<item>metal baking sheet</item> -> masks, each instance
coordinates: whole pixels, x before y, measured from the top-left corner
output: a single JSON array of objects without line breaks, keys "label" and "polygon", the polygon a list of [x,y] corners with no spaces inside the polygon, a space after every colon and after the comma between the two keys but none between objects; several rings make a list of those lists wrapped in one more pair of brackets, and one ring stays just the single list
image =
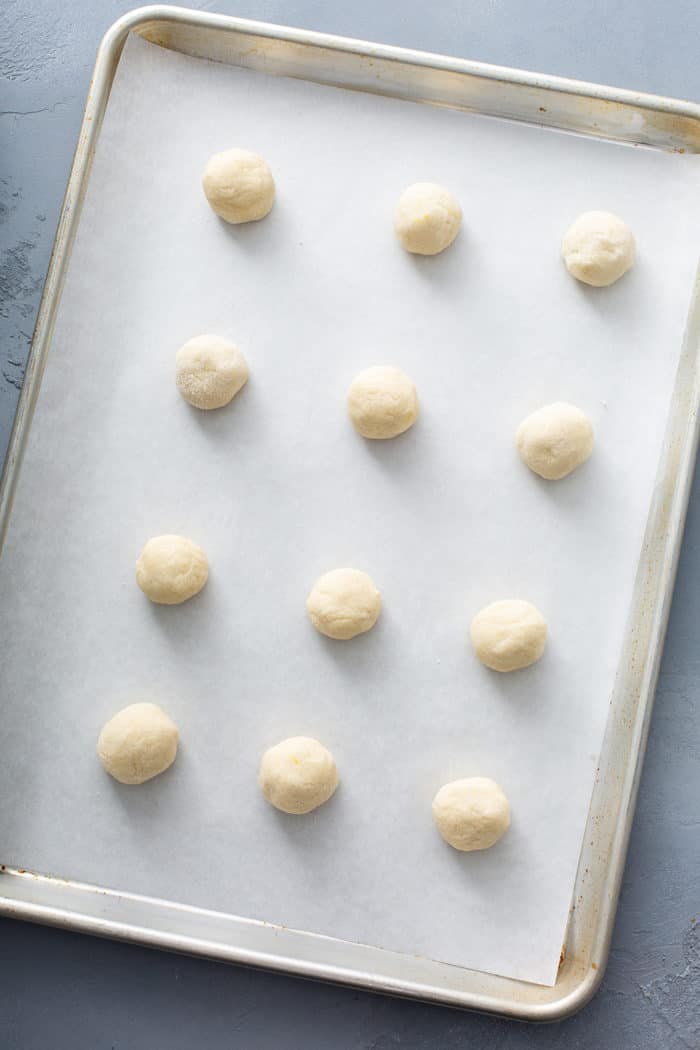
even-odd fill
[{"label": "metal baking sheet", "polygon": [[[625,624],[660,454],[689,298],[698,232],[694,158],[628,148],[194,62],[136,41],[123,60],[103,133],[1,568],[5,605],[8,778],[14,789],[3,860],[124,891],[162,898],[152,908],[151,939],[169,899],[327,935],[312,940],[317,975],[333,976],[320,946],[330,937],[383,947],[382,959],[400,959],[392,984],[400,990],[450,1000],[442,961],[546,983],[555,977],[599,747],[621,649],[624,683],[634,684],[625,652],[660,635],[682,506],[677,505],[664,551],[664,588],[648,610],[636,590],[630,633]],[[119,701],[145,689],[163,702],[183,728],[184,751],[174,771],[136,795],[105,782],[90,753],[95,731]],[[262,746],[302,726],[333,746],[345,775],[342,793],[313,822],[293,827],[265,811],[254,789],[254,768]],[[494,852],[456,863],[429,826],[429,800],[437,785],[479,760],[518,798],[513,832]],[[470,663],[463,639],[469,612],[505,588],[537,600],[553,623],[552,651],[539,667],[505,686]],[[522,472],[509,437],[524,412],[558,395],[587,407],[600,434],[597,459],[553,493]],[[346,381],[376,357],[378,345],[416,377],[425,408],[418,428],[386,451],[368,450],[338,423]],[[279,202],[268,224],[235,233],[218,225],[194,193],[202,156],[243,136],[281,172]],[[595,192],[627,217],[640,237],[640,265],[616,289],[591,294],[569,281],[550,246]],[[172,355],[186,326],[233,334],[247,351],[255,379],[231,412],[204,420],[185,408],[169,383]],[[381,630],[342,652],[308,634],[298,603],[316,573],[339,561],[360,562],[376,575],[388,604]],[[144,534],[173,529],[194,535],[211,553],[212,585],[173,619],[143,603],[131,580],[131,566]],[[466,235],[440,260],[409,260],[394,245],[387,220],[398,185],[430,176],[453,186],[465,205]],[[422,954],[444,994],[413,987],[405,959]],[[662,479],[682,501],[694,434],[687,433],[685,453]],[[522,1014],[544,996],[517,984],[520,995],[496,1005]],[[687,375],[673,400],[672,425],[689,426]],[[616,732],[617,774],[631,774],[642,741],[620,763],[622,734]],[[60,541],[61,558],[42,563],[49,528]],[[164,43],[165,25],[143,18],[139,26]],[[465,986],[460,1002],[486,1006],[476,986]],[[372,805],[384,762],[391,790]],[[568,972],[582,987],[581,957],[573,953]],[[81,816],[61,825],[53,802]],[[242,940],[232,935],[229,958],[243,958]],[[513,322],[498,322],[506,292]],[[187,933],[175,907],[171,935]],[[368,237],[376,268],[363,267]],[[611,810],[615,792],[593,794]],[[279,517],[289,524],[280,546]],[[650,611],[649,639],[639,636]],[[468,453],[479,432],[479,457]]]}]

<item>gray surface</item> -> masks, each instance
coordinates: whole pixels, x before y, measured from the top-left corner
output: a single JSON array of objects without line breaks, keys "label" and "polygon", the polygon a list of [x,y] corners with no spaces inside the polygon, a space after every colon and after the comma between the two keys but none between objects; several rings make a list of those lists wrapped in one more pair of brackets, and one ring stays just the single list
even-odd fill
[{"label": "gray surface", "polygon": [[[491,1043],[502,1048],[544,1047],[684,1050],[700,1046],[700,938],[694,920],[700,913],[699,721],[694,709],[698,693],[700,593],[693,583],[700,569],[700,486],[695,485],[610,964],[600,993],[581,1015],[560,1025],[538,1029],[487,1019],[161,954],[5,921],[1,923],[0,1046],[9,1050],[101,1050],[105,1048],[188,1050],[196,1046],[324,1050],[481,1047]],[[108,0],[80,0],[68,7],[57,0],[5,0],[0,9],[0,411],[0,449],[6,442],[96,47],[103,30],[130,5]],[[218,0],[221,11],[700,100],[700,69],[696,57],[700,9],[694,2],[551,3],[544,0],[441,4],[436,12],[412,0],[384,4],[363,0],[347,5],[316,2],[233,4]]]}]

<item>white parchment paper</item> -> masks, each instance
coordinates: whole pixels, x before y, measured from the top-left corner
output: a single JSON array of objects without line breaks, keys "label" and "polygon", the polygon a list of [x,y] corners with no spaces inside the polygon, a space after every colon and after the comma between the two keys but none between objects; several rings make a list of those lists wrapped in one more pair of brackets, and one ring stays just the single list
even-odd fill
[{"label": "white parchment paper", "polygon": [[[697,170],[688,159],[210,64],[130,40],[122,59],[103,128],[0,570],[1,690],[0,859],[32,869],[157,896],[547,984],[555,979],[595,767],[617,664],[694,273],[699,231]],[[103,773],[93,750],[100,727],[122,705],[144,697],[162,704],[181,728],[181,751],[172,770],[141,788],[121,787]],[[260,797],[255,778],[262,749],[293,733],[317,736],[336,754],[342,784],[330,804],[303,820],[276,813]],[[590,463],[561,484],[541,483],[518,462],[512,436],[523,415],[556,398],[574,401],[593,417],[597,444]],[[430,800],[445,780],[477,774],[495,777],[511,798],[514,823],[499,845],[483,854],[459,855],[442,842],[432,824]],[[483,604],[508,595],[532,600],[550,621],[550,642],[542,662],[525,672],[499,677],[478,665],[467,642],[468,620]],[[567,276],[558,256],[561,233],[580,211],[602,207],[623,215],[638,237],[638,265],[610,289],[587,289]],[[236,143],[265,155],[277,179],[278,201],[266,221],[234,229],[215,219],[200,190],[200,172],[209,154]],[[173,385],[174,353],[185,339],[208,330],[235,339],[249,359],[252,380],[230,407],[208,415],[189,408]],[[344,392],[358,370],[382,362],[403,367],[417,383],[423,413],[413,430],[393,442],[364,442],[345,419]],[[384,610],[376,630],[347,644],[324,640],[306,622],[304,598],[318,574],[343,564],[365,568],[383,591]],[[146,538],[164,531],[192,536],[210,555],[211,579],[201,596],[180,608],[153,607],[134,585],[133,564]],[[394,241],[391,212],[401,189],[416,179],[444,182],[464,204],[464,229],[447,253],[432,259],[411,258]]]}]

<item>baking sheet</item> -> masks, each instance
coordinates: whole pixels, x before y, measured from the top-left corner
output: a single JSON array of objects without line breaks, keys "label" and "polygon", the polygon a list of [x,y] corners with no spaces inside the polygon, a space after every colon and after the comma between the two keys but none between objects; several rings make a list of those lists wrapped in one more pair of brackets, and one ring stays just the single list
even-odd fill
[{"label": "baking sheet", "polygon": [[[548,984],[555,979],[588,803],[648,506],[697,255],[697,171],[693,160],[248,72],[183,57],[131,38],[121,61],[97,154],[0,570],[3,698],[0,847],[5,862]],[[93,754],[98,728],[118,707],[139,697],[157,700],[181,726],[182,748],[173,770],[136,791],[105,778]],[[333,801],[305,821],[276,814],[260,798],[254,779],[261,750],[293,732],[316,735],[335,751],[343,782]],[[523,414],[559,397],[581,404],[596,425],[597,453],[586,467],[556,487],[539,482],[516,460],[511,437]],[[441,842],[432,825],[429,801],[444,780],[477,773],[496,777],[513,800],[513,826],[499,845],[485,854],[458,856]],[[550,647],[540,664],[516,676],[494,676],[475,663],[465,642],[469,618],[484,602],[512,594],[533,600],[550,620]],[[556,252],[561,232],[577,213],[592,206],[621,212],[639,236],[639,265],[611,290],[587,290],[567,277]],[[226,227],[212,216],[199,190],[200,169],[210,153],[238,142],[264,154],[278,179],[278,201],[268,221],[241,228]],[[208,329],[235,338],[249,358],[252,380],[228,410],[204,415],[183,404],[172,382],[173,353],[186,338]],[[344,417],[344,391],[357,370],[375,363],[398,363],[417,381],[423,411],[417,427],[395,442],[369,444],[357,438]],[[303,599],[317,574],[342,563],[369,570],[384,593],[383,617],[372,634],[341,646],[319,637],[305,620]],[[177,610],[150,606],[133,583],[133,563],[145,538],[167,530],[193,536],[210,554],[211,580],[201,596]],[[465,230],[445,256],[422,260],[405,255],[392,238],[391,211],[400,189],[419,178],[445,182],[464,204]]]}]

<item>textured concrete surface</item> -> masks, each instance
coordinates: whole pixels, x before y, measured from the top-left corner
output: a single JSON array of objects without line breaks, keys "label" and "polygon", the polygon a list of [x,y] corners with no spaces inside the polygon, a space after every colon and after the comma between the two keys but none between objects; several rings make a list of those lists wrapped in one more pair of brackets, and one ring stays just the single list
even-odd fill
[{"label": "textured concrete surface", "polygon": [[[561,1024],[537,1028],[177,957],[1,920],[2,965],[0,987],[0,1046],[6,1050],[190,1050],[198,1046],[298,1050],[450,1050],[469,1047],[647,1050],[696,1050],[700,1045],[700,932],[700,717],[700,590],[695,584],[700,568],[700,488],[696,479],[610,962],[600,993],[580,1015]],[[700,67],[696,55],[700,29],[700,6],[693,0],[623,0],[612,6],[604,0],[483,0],[471,3],[447,0],[433,6],[413,0],[357,0],[352,4],[314,0],[222,0],[200,6],[229,13],[700,100]],[[0,455],[7,441],[97,44],[107,25],[132,5],[114,0],[5,0],[0,6]]]}]

